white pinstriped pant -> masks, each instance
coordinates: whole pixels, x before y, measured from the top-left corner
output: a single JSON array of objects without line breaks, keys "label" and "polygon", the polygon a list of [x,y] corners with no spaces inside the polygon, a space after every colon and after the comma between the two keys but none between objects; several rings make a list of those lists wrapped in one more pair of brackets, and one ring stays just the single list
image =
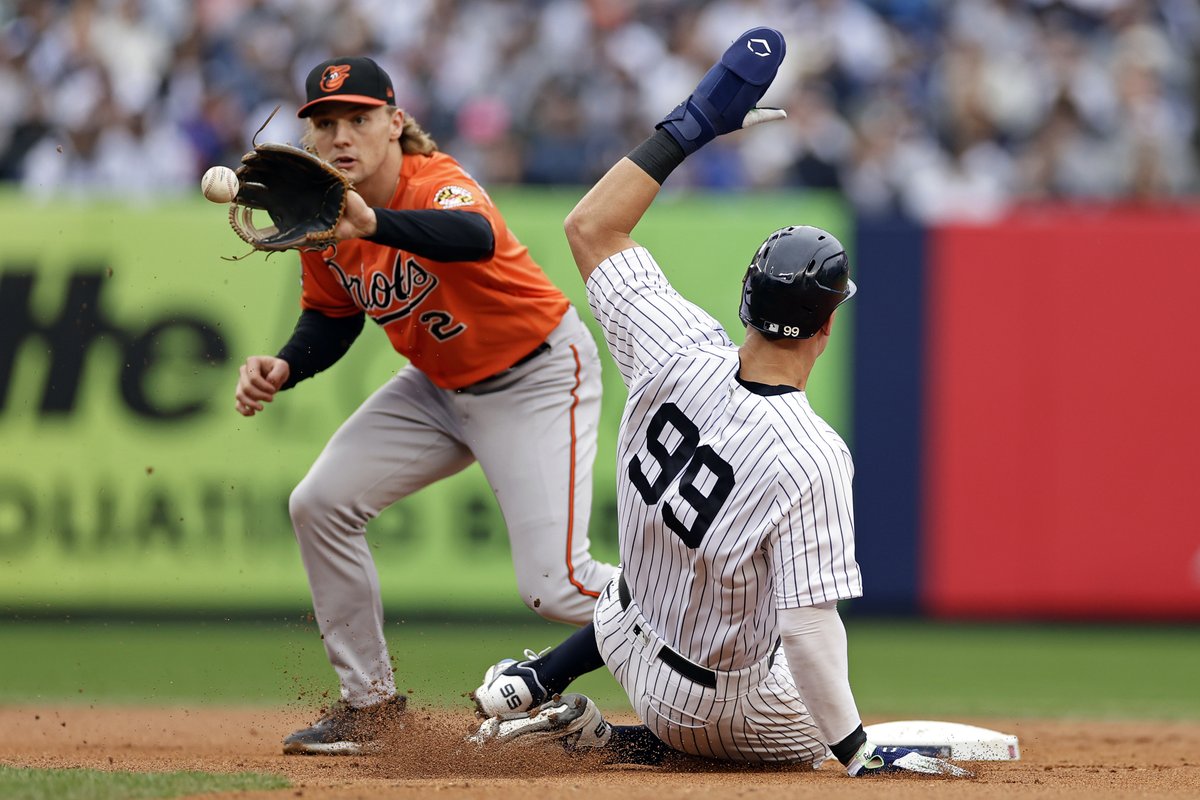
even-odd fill
[{"label": "white pinstriped pant", "polygon": [[703,757],[742,762],[792,762],[820,764],[829,753],[814,722],[797,691],[784,653],[780,649],[772,665],[765,659],[748,668],[732,672],[717,671],[716,689],[694,683],[657,658],[661,648],[668,646],[648,626],[635,601],[622,610],[615,576],[598,599],[594,612],[597,643],[607,665],[626,692],[639,719],[662,741],[678,751]]}]

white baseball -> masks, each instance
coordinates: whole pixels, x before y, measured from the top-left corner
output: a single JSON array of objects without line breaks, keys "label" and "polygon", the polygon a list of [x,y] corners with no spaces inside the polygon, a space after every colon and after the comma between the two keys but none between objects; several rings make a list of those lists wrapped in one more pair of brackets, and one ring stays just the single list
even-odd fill
[{"label": "white baseball", "polygon": [[202,192],[205,198],[215,203],[228,203],[233,200],[239,190],[239,182],[233,170],[224,166],[213,166],[204,173],[201,182]]}]

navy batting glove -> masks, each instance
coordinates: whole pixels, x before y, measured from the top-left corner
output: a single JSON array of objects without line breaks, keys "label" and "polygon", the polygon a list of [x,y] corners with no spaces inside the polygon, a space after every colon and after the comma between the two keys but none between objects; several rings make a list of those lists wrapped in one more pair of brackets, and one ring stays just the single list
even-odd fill
[{"label": "navy batting glove", "polygon": [[787,115],[780,109],[758,109],[756,104],[766,92],[774,78],[785,54],[785,42],[781,32],[761,26],[745,32],[733,42],[718,61],[704,76],[691,96],[677,107],[656,126],[667,131],[688,155],[718,135]]},{"label": "navy batting glove", "polygon": [[943,775],[954,777],[972,777],[972,773],[962,768],[940,759],[923,755],[913,750],[899,747],[878,747],[866,741],[846,766],[847,772],[851,777],[857,777],[907,771],[926,774]]}]

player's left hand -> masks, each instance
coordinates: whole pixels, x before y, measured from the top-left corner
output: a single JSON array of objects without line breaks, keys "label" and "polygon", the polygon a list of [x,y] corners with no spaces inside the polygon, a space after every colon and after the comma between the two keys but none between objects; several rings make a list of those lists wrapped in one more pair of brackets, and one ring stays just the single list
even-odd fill
[{"label": "player's left hand", "polygon": [[971,772],[941,759],[923,755],[913,750],[899,747],[877,747],[869,742],[865,742],[846,767],[848,775],[855,777],[901,772],[908,772],[955,777],[973,777]]},{"label": "player's left hand", "polygon": [[375,212],[356,191],[351,190],[347,193],[345,210],[342,218],[334,229],[334,236],[338,241],[365,237],[374,234],[377,229],[377,221]]},{"label": "player's left hand", "polygon": [[774,79],[785,54],[785,40],[780,32],[771,28],[762,27],[749,30],[739,36],[701,80],[695,91],[656,126],[667,131],[683,149],[686,156],[718,135],[787,116],[783,109],[755,107]]},{"label": "player's left hand", "polygon": [[[235,172],[239,186],[230,208],[229,221],[235,232],[257,250],[270,252],[291,249],[322,249],[334,241],[334,230],[344,214],[347,196],[353,187],[349,178],[338,169],[309,152],[286,144],[267,142],[243,156],[241,165]],[[254,219],[254,210],[265,211],[273,224],[267,227]]]}]

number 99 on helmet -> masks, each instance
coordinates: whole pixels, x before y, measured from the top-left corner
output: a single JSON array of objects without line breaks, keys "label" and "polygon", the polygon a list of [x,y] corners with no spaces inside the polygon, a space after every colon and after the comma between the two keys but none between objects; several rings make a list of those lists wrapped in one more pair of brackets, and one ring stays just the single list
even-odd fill
[{"label": "number 99 on helmet", "polygon": [[759,331],[769,338],[807,339],[819,331],[837,307],[855,294],[856,287],[849,277],[849,262],[843,246],[833,235],[819,228],[808,226],[791,226],[774,231],[758,249],[744,276],[739,314],[742,323]]}]

